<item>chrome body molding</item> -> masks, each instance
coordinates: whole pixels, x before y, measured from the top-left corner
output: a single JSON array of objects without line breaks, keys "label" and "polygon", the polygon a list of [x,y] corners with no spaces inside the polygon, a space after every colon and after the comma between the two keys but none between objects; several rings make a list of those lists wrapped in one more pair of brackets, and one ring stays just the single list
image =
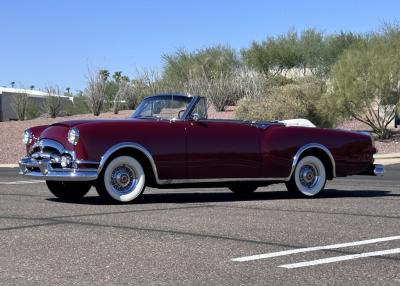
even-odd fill
[{"label": "chrome body molding", "polygon": [[334,179],[336,176],[336,166],[335,161],[332,154],[329,150],[328,148],[321,144],[317,143],[311,143],[303,146],[298,150],[293,158],[291,169],[291,171],[289,175],[286,179],[286,181],[290,180],[291,177],[300,158],[303,153],[307,150],[312,148],[315,149],[319,149],[323,151],[330,159],[332,166],[332,175]]},{"label": "chrome body molding", "polygon": [[202,183],[219,183],[240,182],[282,182],[287,181],[287,178],[211,178],[207,179],[166,179],[158,180],[158,184],[163,185],[181,184]]},{"label": "chrome body molding", "polygon": [[101,158],[99,165],[98,172],[98,174],[100,174],[105,165],[105,164],[110,157],[117,151],[123,149],[128,148],[137,150],[144,154],[150,162],[156,181],[158,184],[160,181],[158,175],[158,173],[155,162],[150,152],[143,146],[139,144],[131,142],[124,142],[115,145],[108,149]]},{"label": "chrome body molding", "polygon": [[[97,179],[109,158],[117,151],[125,148],[134,149],[144,154],[149,161],[154,174],[155,180],[158,185],[201,183],[218,183],[241,182],[246,182],[250,181],[257,182],[278,182],[289,181],[303,152],[311,148],[316,148],[321,150],[327,154],[331,161],[333,169],[333,176],[336,177],[335,166],[335,162],[331,153],[325,146],[317,143],[308,144],[300,148],[296,153],[292,160],[292,164],[290,173],[288,177],[264,178],[220,178],[198,179],[160,179],[155,162],[150,152],[143,146],[139,144],[131,142],[125,142],[117,144],[108,149],[101,158],[100,162],[85,160],[76,160],[75,151],[66,150],[60,143],[53,140],[43,139],[36,143],[32,147],[27,157],[22,158],[19,162],[21,174],[34,178],[47,180],[64,181],[93,181]],[[51,164],[60,164],[62,154],[68,154],[72,157],[71,164],[72,168],[54,168]],[[43,151],[47,148],[52,148],[58,151],[59,154],[50,154]],[[93,165],[93,168],[79,168],[79,165]],[[382,167],[376,167],[376,174],[382,173]],[[40,151],[34,151],[39,147]]]}]

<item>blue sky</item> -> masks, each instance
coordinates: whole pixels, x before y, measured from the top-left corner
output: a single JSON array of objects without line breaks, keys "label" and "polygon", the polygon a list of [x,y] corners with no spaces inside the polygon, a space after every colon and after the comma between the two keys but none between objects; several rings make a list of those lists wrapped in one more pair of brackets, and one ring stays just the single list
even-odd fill
[{"label": "blue sky", "polygon": [[70,87],[73,91],[84,88],[88,71],[103,68],[113,71],[120,70],[129,76],[134,75],[136,69],[143,67],[157,69],[162,67],[161,54],[174,52],[178,47],[192,50],[218,44],[226,44],[238,50],[249,46],[252,41],[283,33],[294,27],[298,31],[308,28],[314,28],[329,33],[344,31],[366,32],[379,29],[384,22],[399,22],[400,1],[359,1],[353,0],[319,1],[315,0],[303,1],[235,1],[231,0],[175,1],[131,1],[115,0],[111,1],[47,0],[0,0],[0,86],[9,86],[11,81],[15,81],[17,86],[31,86],[42,88],[49,84],[58,84],[61,88]]}]

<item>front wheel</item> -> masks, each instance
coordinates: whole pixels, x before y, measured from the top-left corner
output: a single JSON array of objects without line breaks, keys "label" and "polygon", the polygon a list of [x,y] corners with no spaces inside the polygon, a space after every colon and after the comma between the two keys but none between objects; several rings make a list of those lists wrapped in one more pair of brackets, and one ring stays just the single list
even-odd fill
[{"label": "front wheel", "polygon": [[46,181],[46,184],[51,193],[58,198],[62,199],[63,200],[77,200],[81,198],[88,193],[93,183],[89,182],[77,182],[55,181]]},{"label": "front wheel", "polygon": [[288,191],[296,195],[299,195],[305,197],[312,197],[317,195],[324,189],[326,182],[326,169],[324,165],[320,159],[314,156],[306,156],[300,160],[296,166],[294,171],[290,179],[286,184]]},{"label": "front wheel", "polygon": [[121,202],[130,202],[138,199],[145,189],[145,173],[140,163],[135,159],[129,156],[119,156],[109,162],[104,171],[102,171],[95,186],[98,193],[102,198],[114,200]]}]

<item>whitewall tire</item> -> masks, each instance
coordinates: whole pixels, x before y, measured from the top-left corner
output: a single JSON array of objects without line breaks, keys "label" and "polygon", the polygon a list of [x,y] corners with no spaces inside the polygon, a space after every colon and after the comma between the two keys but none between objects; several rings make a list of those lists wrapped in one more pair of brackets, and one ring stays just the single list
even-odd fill
[{"label": "whitewall tire", "polygon": [[301,196],[307,197],[311,197],[316,196],[324,189],[326,182],[327,177],[326,174],[326,169],[322,161],[318,158],[314,156],[306,156],[301,159],[297,164],[291,178],[286,184],[288,191]]},{"label": "whitewall tire", "polygon": [[129,156],[119,156],[110,161],[103,172],[102,172],[96,185],[96,189],[101,197],[108,199],[112,199],[121,202],[131,202],[138,199],[145,189],[145,174],[142,166],[136,159]]}]

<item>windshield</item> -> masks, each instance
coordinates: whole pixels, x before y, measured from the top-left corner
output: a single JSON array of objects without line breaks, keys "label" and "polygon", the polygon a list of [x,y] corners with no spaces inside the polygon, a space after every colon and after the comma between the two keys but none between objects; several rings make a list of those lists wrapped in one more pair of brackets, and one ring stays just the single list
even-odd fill
[{"label": "windshield", "polygon": [[192,98],[183,96],[154,96],[144,99],[139,105],[131,117],[136,118],[147,118],[172,119],[177,119],[181,118],[185,111]]}]

